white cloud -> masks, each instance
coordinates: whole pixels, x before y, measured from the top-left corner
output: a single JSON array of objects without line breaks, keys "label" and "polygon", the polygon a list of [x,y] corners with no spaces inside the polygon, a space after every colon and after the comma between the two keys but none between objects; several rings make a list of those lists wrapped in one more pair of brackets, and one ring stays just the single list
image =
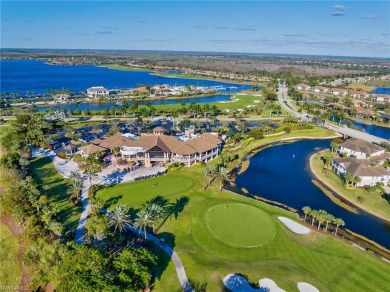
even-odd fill
[{"label": "white cloud", "polygon": [[364,19],[371,20],[376,18],[376,16],[371,14],[370,15],[366,15],[362,17]]},{"label": "white cloud", "polygon": [[346,7],[342,5],[335,5],[332,7],[332,11],[331,15],[334,16],[344,16],[346,12]]}]

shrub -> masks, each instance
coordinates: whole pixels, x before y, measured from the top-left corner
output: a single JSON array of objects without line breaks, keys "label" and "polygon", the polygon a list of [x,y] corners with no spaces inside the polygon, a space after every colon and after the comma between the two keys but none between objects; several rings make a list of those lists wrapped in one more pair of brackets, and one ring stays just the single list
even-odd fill
[{"label": "shrub", "polygon": [[57,155],[59,158],[66,159],[67,157],[65,153],[66,152],[61,152],[57,153]]},{"label": "shrub", "polygon": [[284,127],[284,131],[288,134],[291,133],[291,127]]},{"label": "shrub", "polygon": [[264,137],[264,135],[262,131],[258,128],[254,128],[250,130],[249,135],[251,137],[255,139],[263,139]]}]

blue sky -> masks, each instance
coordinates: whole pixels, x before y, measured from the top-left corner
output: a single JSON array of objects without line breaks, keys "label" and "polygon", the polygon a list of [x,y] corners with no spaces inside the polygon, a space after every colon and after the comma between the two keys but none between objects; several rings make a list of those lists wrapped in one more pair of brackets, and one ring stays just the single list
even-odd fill
[{"label": "blue sky", "polygon": [[385,1],[259,1],[238,2],[232,1],[145,1],[141,2],[131,1],[109,2],[105,1],[1,1],[1,48],[109,49],[237,52],[299,54],[381,57],[390,57],[390,1]]}]

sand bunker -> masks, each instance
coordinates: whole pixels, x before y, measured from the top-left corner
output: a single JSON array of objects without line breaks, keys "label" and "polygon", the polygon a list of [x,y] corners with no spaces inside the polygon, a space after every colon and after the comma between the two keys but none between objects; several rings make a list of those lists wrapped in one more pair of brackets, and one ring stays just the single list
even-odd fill
[{"label": "sand bunker", "polygon": [[305,282],[299,282],[297,285],[298,288],[300,292],[319,292],[319,290],[315,287],[310,284],[309,284]]},{"label": "sand bunker", "polygon": [[278,217],[279,220],[288,228],[295,233],[300,234],[306,234],[310,232],[310,229],[288,218],[284,217]]},{"label": "sand bunker", "polygon": [[279,288],[276,283],[272,280],[267,278],[264,278],[259,281],[259,287],[261,288],[253,288],[243,276],[235,274],[228,274],[223,280],[224,285],[230,290],[233,292],[252,292],[250,291],[257,292],[263,291],[276,292],[285,292],[284,290]]}]

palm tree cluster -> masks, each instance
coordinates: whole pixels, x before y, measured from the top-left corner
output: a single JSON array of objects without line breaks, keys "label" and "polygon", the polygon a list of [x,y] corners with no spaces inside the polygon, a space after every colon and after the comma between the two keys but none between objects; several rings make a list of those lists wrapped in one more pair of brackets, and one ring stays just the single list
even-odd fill
[{"label": "palm tree cluster", "polygon": [[131,224],[141,232],[143,230],[145,239],[147,238],[147,228],[152,228],[152,232],[156,233],[173,214],[177,218],[178,214],[182,211],[189,200],[188,197],[179,197],[175,202],[171,203],[166,199],[160,196],[157,196],[150,201],[147,201],[136,214],[135,220],[131,221],[128,207],[124,204],[117,205],[111,216],[111,223],[114,227],[115,231],[124,232],[126,229],[126,224]]},{"label": "palm tree cluster", "polygon": [[337,235],[337,233],[339,226],[344,226],[345,224],[346,223],[342,220],[344,219],[334,217],[333,215],[329,213],[324,210],[314,210],[312,209],[308,206],[303,206],[302,210],[305,216],[303,221],[306,221],[308,214],[311,218],[311,225],[313,226],[316,219],[318,222],[317,230],[319,230],[322,224],[326,223],[325,227],[325,231],[329,230],[328,229],[328,224],[331,223],[335,225],[336,225],[335,233],[333,234]]},{"label": "palm tree cluster", "polygon": [[221,156],[219,161],[218,164],[208,164],[204,170],[202,174],[204,180],[203,191],[210,185],[215,178],[218,178],[220,183],[219,184],[219,191],[222,191],[224,184],[230,179],[230,175],[229,171],[226,166],[228,162],[231,162],[233,158],[229,156],[225,157],[226,156]]}]

